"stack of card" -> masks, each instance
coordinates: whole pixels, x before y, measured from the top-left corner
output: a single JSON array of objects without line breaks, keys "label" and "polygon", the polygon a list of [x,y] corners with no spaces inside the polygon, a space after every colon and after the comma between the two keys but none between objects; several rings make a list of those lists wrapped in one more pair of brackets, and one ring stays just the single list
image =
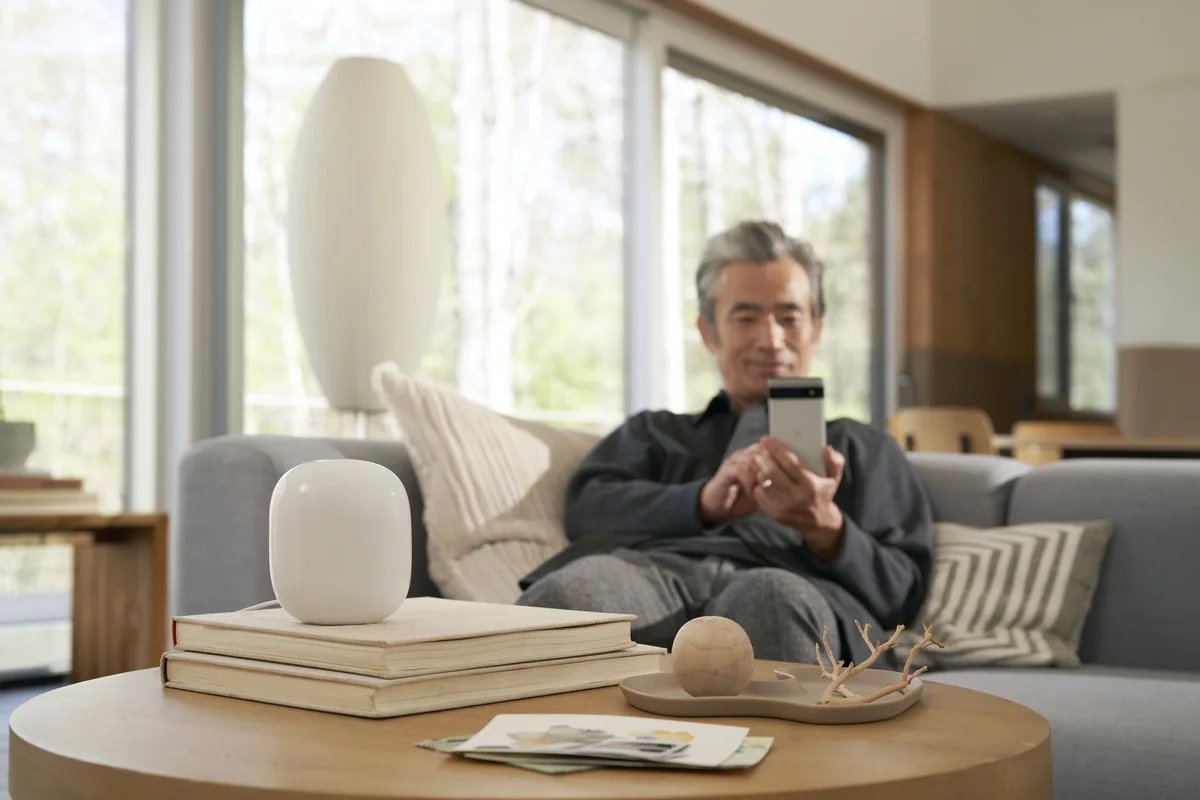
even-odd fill
[{"label": "stack of card", "polygon": [[693,769],[701,770],[746,768],[755,766],[764,758],[773,741],[770,737],[748,737],[748,728],[683,721],[615,716],[567,714],[540,715],[526,714],[497,715],[483,730],[474,735],[419,742],[417,746],[479,760],[498,762],[549,774],[564,774],[608,767]]}]

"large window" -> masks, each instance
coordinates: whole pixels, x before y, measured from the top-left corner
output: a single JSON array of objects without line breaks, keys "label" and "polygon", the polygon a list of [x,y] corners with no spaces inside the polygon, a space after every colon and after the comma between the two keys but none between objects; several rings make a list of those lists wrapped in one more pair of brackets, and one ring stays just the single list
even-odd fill
[{"label": "large window", "polygon": [[1114,411],[1116,406],[1115,274],[1114,222],[1110,210],[1087,200],[1076,198],[1071,201],[1070,276],[1071,319],[1070,348],[1071,369],[1069,397],[1072,407],[1087,410]]},{"label": "large window", "polygon": [[[427,104],[445,164],[454,246],[430,349],[421,374],[498,409],[577,425],[610,426],[623,412],[622,156],[625,45],[614,38],[514,0],[247,0],[245,15],[245,431],[302,434],[355,432],[355,419],[328,410],[309,367],[292,309],[286,248],[286,173],[307,103],[334,61],[341,56],[374,55],[402,63]],[[466,247],[460,234],[465,223],[478,233]]]},{"label": "large window", "polygon": [[666,254],[679,274],[683,308],[685,403],[691,409],[701,408],[720,386],[717,370],[697,331],[698,304],[694,276],[706,238],[745,218],[778,221],[790,235],[807,238],[826,265],[824,287],[828,309],[822,344],[812,370],[825,379],[829,417],[847,416],[871,421],[874,273],[871,263],[871,180],[872,146],[858,138],[781,107],[670,67],[664,75],[664,190],[666,224],[678,228],[666,234],[676,242]]},{"label": "large window", "polygon": [[125,396],[125,272],[126,0],[28,0],[0,3],[0,401],[8,420],[35,422],[37,443],[27,467],[57,475],[82,478],[108,508],[118,507],[122,500]]},{"label": "large window", "polygon": [[1038,386],[1040,395],[1077,411],[1112,413],[1116,408],[1115,275],[1114,220],[1110,209],[1060,188],[1044,185],[1038,188]]},{"label": "large window", "polygon": [[[313,376],[292,308],[286,235],[288,171],[305,110],[339,57],[376,56],[402,63],[426,103],[440,150],[450,219],[447,270],[431,342],[418,374],[499,410],[573,426],[607,428],[642,406],[700,407],[719,381],[695,329],[694,269],[707,236],[744,218],[771,218],[812,241],[828,267],[825,286],[829,309],[817,370],[828,382],[829,413],[879,421],[891,353],[885,264],[898,265],[904,113],[755,50],[705,26],[647,5],[591,0],[265,0],[169,3],[116,0],[0,0],[0,401],[7,419],[34,421],[38,440],[29,467],[85,481],[107,508],[169,506],[178,459],[195,437],[237,432],[309,435],[385,434],[386,414],[364,418],[330,410]],[[241,414],[230,413],[226,391],[241,370]],[[225,303],[240,290],[243,313],[229,313]]]}]

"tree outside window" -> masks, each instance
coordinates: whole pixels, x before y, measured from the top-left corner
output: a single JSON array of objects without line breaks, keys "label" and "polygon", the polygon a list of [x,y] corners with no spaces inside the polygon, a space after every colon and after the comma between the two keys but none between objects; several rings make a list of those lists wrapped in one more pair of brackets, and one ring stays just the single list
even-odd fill
[{"label": "tree outside window", "polygon": [[668,230],[667,269],[677,270],[682,297],[684,406],[699,410],[719,387],[719,376],[695,326],[699,309],[693,279],[706,238],[744,219],[766,218],[780,223],[789,234],[809,239],[826,267],[824,286],[828,309],[822,345],[813,366],[813,373],[825,379],[828,417],[847,416],[870,422],[873,275],[870,264],[870,145],[850,135],[673,68],[664,74],[664,192]]},{"label": "tree outside window", "polygon": [[84,480],[86,488],[97,493],[105,510],[120,508],[123,494],[125,418],[125,180],[127,9],[125,0],[31,0],[0,3],[0,222],[0,387],[7,419],[35,422],[38,444],[27,465],[31,469]]},{"label": "tree outside window", "polygon": [[349,414],[328,411],[309,367],[292,309],[286,248],[287,167],[307,104],[332,63],[341,56],[372,55],[400,62],[425,100],[441,150],[453,233],[452,254],[431,345],[419,374],[497,410],[579,426],[610,427],[623,413],[623,138],[624,44],[614,38],[514,0],[247,0],[245,24],[245,430],[251,433],[352,434],[356,423]]}]

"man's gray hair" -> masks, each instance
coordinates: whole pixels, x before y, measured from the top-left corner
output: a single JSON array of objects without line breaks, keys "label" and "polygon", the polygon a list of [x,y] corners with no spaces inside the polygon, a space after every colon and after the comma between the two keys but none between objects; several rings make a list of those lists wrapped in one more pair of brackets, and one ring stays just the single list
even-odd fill
[{"label": "man's gray hair", "polygon": [[777,223],[766,221],[745,221],[711,237],[706,244],[696,275],[696,286],[701,316],[711,324],[715,322],[716,282],[721,270],[726,264],[737,261],[765,264],[789,256],[795,259],[807,272],[811,288],[812,313],[816,319],[824,318],[825,306],[822,284],[823,266],[809,243],[801,239],[789,237]]}]

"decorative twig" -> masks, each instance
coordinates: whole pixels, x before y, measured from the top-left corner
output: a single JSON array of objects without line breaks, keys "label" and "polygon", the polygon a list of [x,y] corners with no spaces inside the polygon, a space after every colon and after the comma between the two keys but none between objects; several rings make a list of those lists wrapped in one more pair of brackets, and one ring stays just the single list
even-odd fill
[{"label": "decorative twig", "polygon": [[[832,668],[827,670],[822,659],[821,646],[815,645],[818,666],[822,669],[822,677],[831,680],[817,704],[835,704],[868,703],[892,693],[904,690],[914,678],[927,670],[926,666],[910,672],[916,654],[930,644],[941,648],[945,646],[933,638],[932,626],[924,625],[924,637],[912,647],[904,668],[900,682],[883,687],[869,695],[858,695],[845,687],[845,681],[871,666],[880,655],[892,649],[899,634],[904,630],[904,626],[898,626],[888,641],[874,644],[869,637],[870,625],[862,626],[856,619],[855,624],[860,634],[871,650],[871,654],[858,665],[852,664],[843,671],[841,661],[834,662],[832,651],[827,642],[828,628],[823,633],[823,643]],[[841,697],[834,696],[841,693]]]},{"label": "decorative twig", "polygon": [[916,655],[919,651],[930,645],[934,645],[940,649],[944,649],[944,644],[934,639],[932,626],[924,625],[924,634],[922,640],[913,646],[904,667],[902,675],[907,679],[914,677],[921,672],[928,668],[924,666],[910,676],[909,673]]},{"label": "decorative twig", "polygon": [[[822,673],[822,677],[832,679],[838,678],[845,661],[835,661],[833,653],[828,641],[828,628],[826,625],[823,630],[822,643],[815,644],[816,656],[817,664],[821,667]],[[821,649],[823,643],[826,653],[832,666],[833,672],[827,671],[822,660]],[[847,697],[855,697],[857,695],[842,684],[838,684],[838,691],[843,695]]]}]

